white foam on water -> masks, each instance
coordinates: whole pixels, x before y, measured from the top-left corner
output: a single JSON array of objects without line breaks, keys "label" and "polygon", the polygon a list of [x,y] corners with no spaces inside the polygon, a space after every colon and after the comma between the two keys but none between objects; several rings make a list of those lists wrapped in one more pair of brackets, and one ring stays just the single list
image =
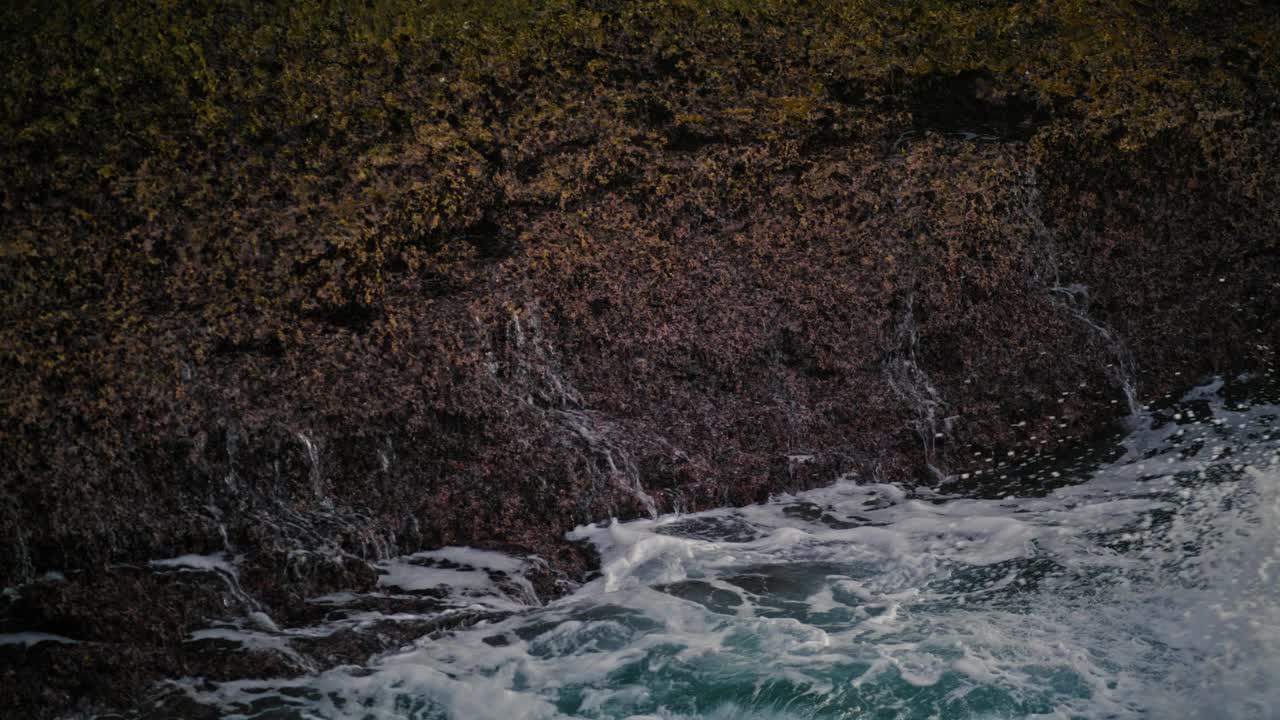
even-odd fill
[{"label": "white foam on water", "polygon": [[7,645],[22,645],[28,647],[44,642],[52,642],[62,644],[79,644],[80,641],[60,635],[41,632],[17,632],[15,633],[0,633],[0,646]]},{"label": "white foam on water", "polygon": [[508,611],[522,610],[541,604],[533,586],[522,573],[529,569],[533,560],[516,558],[501,553],[462,547],[448,547],[391,559],[375,564],[380,573],[378,587],[390,592],[413,592],[434,590],[444,593],[443,601],[461,607],[472,607]]},{"label": "white foam on water", "polygon": [[[1190,514],[1178,519],[1173,538],[1188,542],[1208,536],[1216,552],[1185,561],[1181,576],[1189,586],[1185,590],[1196,602],[1153,607],[1152,627],[1167,646],[1178,649],[1181,661],[1170,667],[1170,678],[1181,690],[1175,701],[1158,705],[1165,713],[1192,710],[1196,718],[1280,719],[1280,467],[1274,462],[1263,468],[1246,468],[1253,481],[1247,490],[1189,498]],[[1245,526],[1215,527],[1211,520],[1228,503],[1246,504],[1254,512]]]},{"label": "white foam on water", "polygon": [[221,572],[233,576],[238,574],[234,560],[228,558],[226,553],[220,552],[204,555],[189,554],[173,558],[154,560],[149,563],[152,568],[158,570],[180,570],[204,572]]},{"label": "white foam on water", "polygon": [[182,685],[196,701],[221,707],[227,717],[264,718],[289,707],[305,718],[529,718],[634,720],[712,718],[1090,719],[1141,720],[1207,718],[1273,720],[1280,717],[1280,446],[1276,405],[1227,406],[1212,385],[1183,399],[1195,406],[1141,416],[1110,460],[1071,470],[1084,481],[1042,495],[966,498],[850,481],[749,507],[578,527],[570,537],[592,543],[602,556],[600,577],[545,608],[524,603],[516,586],[526,560],[459,547],[384,563],[383,589],[400,592],[450,585],[450,597],[496,596],[523,610],[376,659],[365,667],[341,668],[292,680]]},{"label": "white foam on water", "polygon": [[[517,558],[500,553],[462,547],[448,547],[375,563],[380,574],[377,591],[362,593],[336,593],[309,599],[310,603],[331,609],[322,625],[282,628],[239,586],[238,558],[230,558],[225,554],[195,555],[152,561],[149,566],[157,572],[207,573],[220,579],[242,607],[244,615],[194,631],[186,641],[230,643],[242,651],[275,653],[283,657],[299,673],[316,672],[314,660],[294,647],[296,640],[328,637],[345,630],[360,632],[376,629],[382,623],[437,621],[445,624],[452,617],[473,618],[476,611],[483,613],[507,613],[527,610],[542,604],[525,573],[543,562],[535,556]],[[406,607],[424,607],[423,614],[361,609],[363,602],[381,603],[391,601]]]},{"label": "white foam on water", "polygon": [[282,655],[290,661],[293,667],[302,672],[315,670],[314,666],[298,652],[290,646],[287,636],[274,629],[276,631],[237,628],[239,627],[214,627],[195,630],[188,639],[188,642],[208,640],[221,640],[231,642],[247,650],[254,651],[269,651]]}]

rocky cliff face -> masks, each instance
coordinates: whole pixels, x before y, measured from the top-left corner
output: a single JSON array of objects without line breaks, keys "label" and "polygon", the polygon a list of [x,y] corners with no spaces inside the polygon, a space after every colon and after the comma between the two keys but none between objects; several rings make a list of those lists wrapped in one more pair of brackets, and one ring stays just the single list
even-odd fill
[{"label": "rocky cliff face", "polygon": [[[1045,452],[1105,432],[1136,396],[1154,398],[1205,373],[1270,368],[1279,334],[1280,124],[1276,110],[1280,17],[1273,5],[1176,3],[1157,13],[1133,3],[888,4],[577,3],[464,10],[391,3],[353,11],[305,1],[284,12],[228,3],[5,11],[22,33],[6,61],[0,413],[0,570],[8,627],[62,633],[90,644],[6,649],[3,683],[32,707],[69,708],[76,697],[128,706],[155,676],[215,673],[181,643],[193,627],[230,609],[202,590],[136,568],[149,559],[225,550],[245,556],[244,590],[282,623],[304,612],[302,598],[373,583],[370,559],[459,543],[541,554],[554,574],[580,575],[590,560],[562,537],[573,525],[614,516],[745,503],[854,472],[866,478],[981,481],[989,457]],[[49,681],[27,683],[22,666],[54,673]]]}]

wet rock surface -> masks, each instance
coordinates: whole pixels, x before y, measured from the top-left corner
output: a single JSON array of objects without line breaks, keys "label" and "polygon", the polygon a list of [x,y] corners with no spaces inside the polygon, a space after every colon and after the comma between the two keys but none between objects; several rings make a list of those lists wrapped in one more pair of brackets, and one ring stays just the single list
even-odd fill
[{"label": "wet rock surface", "polygon": [[[0,333],[0,586],[6,587],[3,632],[46,632],[79,642],[0,645],[0,688],[27,717],[135,707],[159,678],[283,675],[355,660],[431,631],[430,623],[376,621],[326,637],[290,636],[289,651],[246,648],[195,632],[268,618],[267,639],[334,620],[333,613],[438,614],[431,596],[379,598],[379,560],[454,544],[539,556],[546,569],[530,576],[538,598],[555,597],[593,567],[589,552],[564,540],[565,530],[600,518],[748,503],[852,474],[986,487],[987,459],[1056,450],[1107,432],[1136,399],[1158,398],[1207,374],[1270,368],[1280,336],[1280,163],[1275,6],[1180,3],[1158,14],[1073,4],[834,4],[829,12],[783,4],[753,11],[691,2],[630,8],[605,1],[452,19],[332,17],[304,2],[287,17],[219,4],[205,15],[122,4],[96,26],[187,48],[178,52],[69,32],[91,8],[41,15],[15,8],[4,17],[30,32],[6,51],[14,102],[5,106]],[[217,554],[238,558],[235,576],[150,567],[152,559]],[[339,610],[313,600],[344,591],[359,599]],[[798,508],[833,527],[859,522]]]}]

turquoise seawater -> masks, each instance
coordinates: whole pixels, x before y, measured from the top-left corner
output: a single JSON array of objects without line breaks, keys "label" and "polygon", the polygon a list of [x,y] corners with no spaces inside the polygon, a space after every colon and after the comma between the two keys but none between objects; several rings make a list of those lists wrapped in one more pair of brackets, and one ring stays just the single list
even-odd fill
[{"label": "turquoise seawater", "polygon": [[[175,684],[193,700],[236,718],[586,719],[767,718],[914,720],[1205,718],[1280,720],[1280,407],[1261,396],[1227,397],[1219,381],[1135,417],[1129,434],[1066,458],[981,457],[985,472],[928,490],[847,478],[830,487],[743,508],[579,527],[572,536],[595,545],[602,556],[601,574],[564,599],[542,606],[520,582],[489,582],[538,561],[458,548],[384,563],[384,593],[409,592],[449,582],[460,604],[515,610],[508,618],[433,637],[358,666],[288,679],[217,684],[190,678]],[[414,561],[428,556],[451,559],[446,570]]]}]

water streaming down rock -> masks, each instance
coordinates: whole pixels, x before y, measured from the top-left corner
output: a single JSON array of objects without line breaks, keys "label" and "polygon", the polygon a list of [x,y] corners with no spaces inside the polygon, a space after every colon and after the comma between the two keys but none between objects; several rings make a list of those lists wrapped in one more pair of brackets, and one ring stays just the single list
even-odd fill
[{"label": "water streaming down rock", "polygon": [[1073,462],[1055,465],[1013,457],[995,463],[1011,480],[1000,494],[965,498],[888,483],[837,485],[742,508],[579,527],[572,537],[592,543],[602,554],[601,574],[568,597],[545,606],[523,591],[517,575],[535,561],[457,548],[384,563],[384,589],[452,585],[453,609],[482,605],[514,614],[487,616],[469,628],[429,637],[366,664],[296,678],[215,683],[178,679],[153,716],[178,708],[204,707],[230,718],[688,718],[1254,718],[1268,720],[1280,711],[1280,545],[1280,406],[1271,390],[1244,402],[1236,385],[1217,382],[1142,415],[1132,432]]},{"label": "water streaming down rock", "polygon": [[909,296],[906,301],[893,340],[896,345],[885,364],[885,380],[896,396],[908,404],[914,416],[911,422],[912,429],[921,441],[925,457],[925,465],[939,482],[947,478],[946,472],[935,464],[935,441],[951,431],[955,417],[939,417],[945,410],[946,404],[917,359],[918,334],[914,312],[914,298]]},{"label": "water streaming down rock", "polygon": [[1033,230],[1031,239],[1033,247],[1031,266],[1028,270],[1028,282],[1034,288],[1047,291],[1058,305],[1073,318],[1087,328],[1099,346],[1103,357],[1109,358],[1106,363],[1107,374],[1123,395],[1131,418],[1140,412],[1136,375],[1136,366],[1132,355],[1119,334],[1089,315],[1089,287],[1079,282],[1063,283],[1058,259],[1059,253],[1056,234],[1042,219],[1041,198],[1035,167],[1029,169],[1022,185],[1022,212]]},{"label": "water streaming down rock", "polygon": [[613,488],[620,488],[633,497],[649,516],[657,516],[656,501],[644,489],[639,471],[619,436],[625,436],[626,430],[602,413],[587,408],[581,393],[562,368],[558,353],[542,330],[541,309],[535,304],[529,307],[513,310],[501,336],[491,339],[488,366],[491,378],[504,395],[513,398],[547,417],[573,442],[582,445],[597,493],[608,498]]},{"label": "water streaming down rock", "polygon": [[1136,416],[1140,409],[1137,392],[1135,363],[1125,344],[1114,331],[1089,316],[1089,290],[1087,286],[1076,283],[1065,286],[1052,286],[1050,290],[1066,310],[1078,321],[1088,327],[1101,346],[1106,356],[1112,359],[1106,363],[1108,374],[1122,392],[1131,416]]},{"label": "water streaming down rock", "polygon": [[304,447],[306,455],[306,460],[309,470],[309,477],[314,498],[324,504],[329,504],[325,495],[321,468],[320,449],[317,441],[313,440],[307,432],[300,431],[295,434]]},{"label": "water streaming down rock", "polygon": [[598,466],[608,482],[626,488],[639,502],[649,517],[656,517],[658,513],[655,501],[644,489],[639,471],[626,449],[612,437],[617,431],[616,426],[595,413],[577,410],[562,410],[557,414],[569,428],[586,443],[587,448],[599,461]]},{"label": "water streaming down rock", "polygon": [[[1032,163],[1010,177],[1008,185],[1002,189],[1025,237],[1019,250],[1020,278],[1028,297],[1044,309],[1046,317],[1039,323],[1028,325],[1022,343],[1047,343],[1039,356],[1066,350],[1053,344],[1055,332],[1073,335],[1072,347],[1089,348],[1084,361],[1073,370],[1079,379],[1049,401],[1081,393],[1110,396],[1113,405],[1121,401],[1131,420],[1139,413],[1137,365],[1123,337],[1090,311],[1090,289],[1085,283],[1068,279],[1056,231],[1044,221],[1038,168]],[[956,454],[958,447],[976,438],[968,429],[986,420],[973,416],[973,408],[989,398],[976,399],[967,390],[974,377],[971,363],[967,377],[955,372],[959,364],[945,343],[922,341],[922,327],[929,323],[928,282],[916,276],[918,269],[909,273],[902,284],[911,289],[898,301],[893,324],[884,338],[882,372],[885,385],[906,407],[908,427],[921,443],[924,466],[937,482],[950,483],[982,472]],[[1019,387],[1024,378],[1008,377],[1003,381],[1023,395],[1022,400],[1034,405],[1040,389]],[[1047,432],[1061,426],[1057,416],[1047,415]],[[1061,378],[1067,370],[1057,366],[1050,371]],[[1036,369],[1024,370],[1033,377]],[[917,293],[924,299],[918,306]]]}]

